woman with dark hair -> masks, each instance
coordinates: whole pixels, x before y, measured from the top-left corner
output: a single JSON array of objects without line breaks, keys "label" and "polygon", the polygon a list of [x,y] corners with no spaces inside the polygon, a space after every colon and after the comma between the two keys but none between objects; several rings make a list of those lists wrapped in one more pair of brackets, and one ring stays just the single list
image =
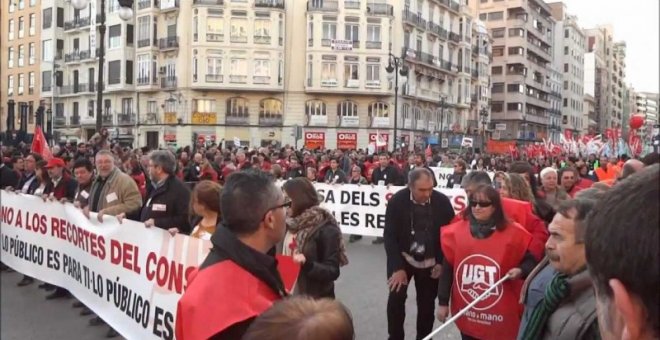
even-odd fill
[{"label": "woman with dark hair", "polygon": [[196,184],[191,194],[190,211],[190,216],[194,216],[192,220],[191,226],[193,226],[193,230],[190,236],[206,240],[210,240],[221,218],[220,207],[220,203],[221,185],[215,182],[207,180],[203,180]]},{"label": "woman with dark hair", "polygon": [[143,199],[146,197],[146,177],[138,160],[136,156],[132,154],[124,163],[124,169],[126,173],[134,180],[139,189],[141,195]]},{"label": "woman with dark hair", "polygon": [[[517,223],[509,221],[505,216],[499,193],[492,186],[480,185],[468,196],[469,208],[464,210],[461,220],[443,228],[441,232],[441,246],[445,257],[443,261],[438,292],[439,303],[438,318],[443,323],[449,314],[449,303],[451,299],[451,314],[455,315],[503,277],[508,276],[507,280],[473,307],[480,312],[463,316],[456,321],[456,325],[460,331],[463,339],[515,339],[520,320],[518,299],[520,294],[522,281],[535,266],[536,261],[528,250],[532,237],[526,230]],[[480,315],[497,315],[498,323],[486,323],[480,319]]]},{"label": "woman with dark hair", "polygon": [[294,261],[302,266],[295,288],[294,293],[304,295],[308,295],[314,298],[334,298],[334,281],[340,276],[340,267],[348,263],[341,232],[337,222],[330,212],[319,206],[320,202],[319,195],[310,181],[305,178],[295,178],[284,183],[283,188],[285,195],[292,201],[291,208],[287,212],[287,233],[284,240],[283,254],[293,256]]},{"label": "woman with dark hair", "polygon": [[549,203],[545,202],[543,193],[539,189],[538,181],[533,168],[529,163],[522,161],[517,161],[512,163],[509,169],[509,173],[513,173],[521,175],[529,185],[535,198],[534,209],[537,215],[546,222],[546,225],[550,223],[554,217],[555,211]]}]

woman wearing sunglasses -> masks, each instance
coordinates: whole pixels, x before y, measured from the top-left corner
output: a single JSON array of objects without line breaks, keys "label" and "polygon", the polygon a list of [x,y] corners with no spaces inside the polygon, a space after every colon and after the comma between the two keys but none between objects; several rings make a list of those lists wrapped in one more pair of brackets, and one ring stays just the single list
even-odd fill
[{"label": "woman wearing sunglasses", "polygon": [[287,210],[287,232],[284,239],[283,254],[293,256],[294,262],[301,264],[301,270],[294,289],[294,294],[308,295],[314,298],[334,298],[334,282],[340,275],[340,267],[348,263],[342,237],[342,233],[333,215],[325,209],[319,206],[320,200],[317,191],[309,180],[298,177],[284,183],[283,188],[285,194],[291,201],[291,208]]},{"label": "woman wearing sunglasses", "polygon": [[451,314],[454,315],[471,303],[502,278],[508,275],[510,279],[498,286],[477,303],[471,310],[455,321],[463,339],[515,339],[520,320],[520,311],[518,301],[523,279],[534,268],[536,261],[528,250],[532,237],[523,227],[505,217],[499,193],[492,186],[480,185],[469,194],[469,208],[465,209],[461,220],[442,229],[441,244],[444,256],[438,292],[439,305],[438,318],[443,323],[449,314],[449,303],[451,299]]}]

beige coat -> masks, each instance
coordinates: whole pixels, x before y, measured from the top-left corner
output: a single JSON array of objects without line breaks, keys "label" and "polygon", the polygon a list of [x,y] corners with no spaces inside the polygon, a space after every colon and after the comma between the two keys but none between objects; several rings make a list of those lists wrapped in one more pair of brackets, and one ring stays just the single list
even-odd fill
[{"label": "beige coat", "polygon": [[[142,198],[137,185],[131,177],[115,168],[109,177],[106,183],[101,190],[98,207],[99,211],[103,210],[105,214],[112,215],[117,215],[121,213],[133,213],[139,210],[142,206]],[[92,205],[91,200],[94,196],[100,184],[98,176],[91,187],[90,194],[90,208]]]}]

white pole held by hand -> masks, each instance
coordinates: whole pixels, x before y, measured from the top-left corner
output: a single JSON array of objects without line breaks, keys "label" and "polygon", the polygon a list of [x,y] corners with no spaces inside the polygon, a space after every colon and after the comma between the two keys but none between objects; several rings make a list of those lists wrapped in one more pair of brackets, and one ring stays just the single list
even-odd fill
[{"label": "white pole held by hand", "polygon": [[509,274],[507,274],[494,284],[491,286],[483,293],[463,309],[446,321],[439,327],[429,334],[422,340],[430,340],[433,336],[437,334],[444,329],[449,325],[453,323],[460,317],[482,300],[487,297],[489,293],[504,282],[511,278]]}]

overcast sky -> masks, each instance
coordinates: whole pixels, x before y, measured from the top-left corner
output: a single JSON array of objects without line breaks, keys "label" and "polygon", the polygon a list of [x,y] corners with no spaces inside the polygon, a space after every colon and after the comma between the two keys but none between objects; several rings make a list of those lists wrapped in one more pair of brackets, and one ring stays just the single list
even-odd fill
[{"label": "overcast sky", "polygon": [[659,70],[660,59],[659,8],[660,0],[564,0],[569,14],[578,15],[578,22],[582,28],[592,28],[600,24],[609,24],[613,26],[615,40],[624,40],[627,44],[626,67],[627,73],[625,82],[632,85],[636,91],[660,93]]}]

